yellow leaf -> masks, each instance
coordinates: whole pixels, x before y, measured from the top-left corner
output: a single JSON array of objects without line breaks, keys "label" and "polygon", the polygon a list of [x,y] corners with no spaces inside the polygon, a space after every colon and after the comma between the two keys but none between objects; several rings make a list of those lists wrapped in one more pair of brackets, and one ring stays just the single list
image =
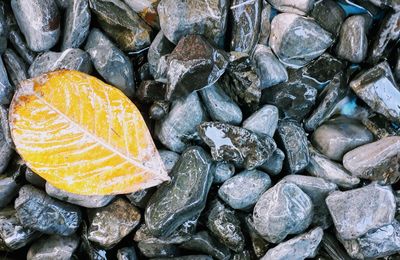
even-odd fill
[{"label": "yellow leaf", "polygon": [[101,195],[129,193],[157,185],[169,179],[163,164],[144,121],[136,106],[119,90],[93,77],[77,71],[62,70],[43,75],[39,77],[22,82],[14,97],[10,107],[10,123],[11,133],[18,152],[30,168],[54,186],[68,192],[84,195]]}]

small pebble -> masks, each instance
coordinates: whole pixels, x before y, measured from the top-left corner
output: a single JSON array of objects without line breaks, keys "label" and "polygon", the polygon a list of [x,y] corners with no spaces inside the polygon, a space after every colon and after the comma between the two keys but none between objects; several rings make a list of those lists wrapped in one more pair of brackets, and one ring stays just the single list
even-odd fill
[{"label": "small pebble", "polygon": [[130,194],[127,194],[126,196],[130,202],[132,204],[135,206],[140,208],[143,209],[146,207],[147,203],[155,191],[156,190],[152,188],[148,188],[146,189],[137,191]]},{"label": "small pebble", "polygon": [[2,208],[9,204],[17,195],[18,194],[19,186],[13,176],[1,175],[0,176],[0,208]]},{"label": "small pebble", "polygon": [[0,56],[0,104],[4,105],[8,105],[11,101],[13,93],[14,93],[14,89],[10,83],[7,74],[7,72],[4,65],[2,58]]},{"label": "small pebble", "polygon": [[136,253],[135,249],[132,245],[132,247],[126,247],[122,248],[117,251],[117,259],[120,260],[136,260],[138,259]]},{"label": "small pebble", "polygon": [[274,152],[264,164],[259,167],[262,170],[266,172],[271,175],[277,175],[282,171],[284,159],[285,159],[285,155],[283,151],[278,148],[274,151]]},{"label": "small pebble", "polygon": [[10,42],[13,46],[15,50],[19,55],[28,65],[32,64],[36,56],[36,53],[29,49],[25,41],[25,40],[21,34],[18,30],[11,30],[8,35]]},{"label": "small pebble", "polygon": [[278,125],[279,113],[278,109],[272,105],[265,105],[254,113],[243,122],[243,127],[254,132],[258,134],[263,134],[268,136],[273,137]]},{"label": "small pebble", "polygon": [[159,150],[159,153],[161,158],[168,173],[170,173],[175,165],[179,159],[180,155],[179,154],[172,151],[166,150]]},{"label": "small pebble", "polygon": [[270,4],[276,9],[281,12],[286,13],[294,13],[302,15],[304,15],[310,11],[313,7],[314,3],[314,0],[269,0]]},{"label": "small pebble", "polygon": [[155,73],[156,73],[159,61],[162,56],[169,54],[173,51],[175,45],[168,40],[164,35],[162,31],[159,31],[155,38],[153,40],[149,48],[147,56],[149,65],[150,73],[154,76],[156,77]]},{"label": "small pebble", "polygon": [[79,244],[79,238],[75,235],[63,237],[63,236],[51,235],[53,236],[47,236],[41,238],[31,245],[28,251],[27,256],[27,260],[62,259],[70,259],[73,255]]},{"label": "small pebble", "polygon": [[25,80],[30,77],[28,77],[27,67],[24,61],[11,49],[6,49],[3,55],[4,62],[10,79],[14,86],[17,87],[21,81]]},{"label": "small pebble", "polygon": [[[333,0],[325,0],[323,1],[316,1],[315,5],[310,14],[318,23],[321,27],[329,32],[334,36],[338,36],[340,31],[341,26],[346,17],[346,14],[342,7],[339,4],[339,3]],[[326,18],[329,17],[329,19]]]},{"label": "small pebble", "polygon": [[230,163],[220,162],[216,162],[215,166],[214,167],[214,176],[213,183],[215,183],[219,184],[223,183],[230,178],[235,174],[235,169],[234,165]]}]

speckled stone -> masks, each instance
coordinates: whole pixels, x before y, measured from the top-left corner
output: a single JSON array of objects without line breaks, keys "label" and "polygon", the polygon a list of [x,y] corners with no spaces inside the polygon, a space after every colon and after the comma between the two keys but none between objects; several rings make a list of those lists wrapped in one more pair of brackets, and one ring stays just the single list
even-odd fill
[{"label": "speckled stone", "polygon": [[264,134],[273,137],[276,129],[278,125],[279,113],[278,109],[272,105],[265,105],[254,113],[243,122],[243,127],[254,132],[258,134]]},{"label": "speckled stone", "polygon": [[171,258],[180,254],[179,253],[177,246],[173,244],[152,243],[141,241],[137,244],[139,250],[143,256],[144,255],[146,257],[151,259],[161,257]]},{"label": "speckled stone", "polygon": [[260,28],[258,44],[263,44],[267,46],[268,46],[268,42],[270,34],[271,28],[271,22],[273,13],[272,12],[272,8],[268,1],[264,0],[262,0],[262,8],[261,15]]},{"label": "speckled stone", "polygon": [[4,53],[3,52],[7,47],[7,36],[9,32],[9,30],[6,22],[5,13],[5,7],[3,1],[0,5],[0,54]]},{"label": "speckled stone", "polygon": [[74,252],[77,248],[79,244],[79,239],[77,235],[67,236],[68,237],[60,236],[53,235],[51,236],[46,236],[41,238],[31,245],[28,251],[27,256],[27,260],[39,260],[62,259],[71,259]]},{"label": "speckled stone", "polygon": [[[318,23],[321,27],[329,32],[334,36],[336,36],[339,34],[341,26],[343,22],[346,17],[346,14],[342,7],[336,1],[332,0],[325,0],[323,1],[316,1],[316,2],[310,14]],[[329,19],[326,18],[329,17]]]},{"label": "speckled stone", "polygon": [[9,117],[8,119],[9,113],[8,106],[4,105],[0,105],[0,126],[1,130],[0,131],[3,135],[3,137],[5,141],[8,145],[10,147],[14,147],[14,144],[12,139],[11,134],[9,123]]},{"label": "speckled stone", "polygon": [[[13,149],[9,142],[9,133],[7,130],[9,129],[4,129],[4,128],[0,130],[0,173],[3,173],[12,157],[13,153]],[[8,132],[3,132],[4,130]]]},{"label": "speckled stone", "polygon": [[149,48],[147,56],[149,64],[150,73],[156,78],[157,78],[155,73],[156,73],[159,61],[161,57],[172,52],[175,46],[175,45],[168,40],[164,35],[162,31],[159,31],[158,33],[152,42]]},{"label": "speckled stone", "polygon": [[224,162],[216,162],[214,168],[214,176],[213,183],[215,183],[219,184],[223,183],[230,178],[235,174],[235,168],[233,164]]}]

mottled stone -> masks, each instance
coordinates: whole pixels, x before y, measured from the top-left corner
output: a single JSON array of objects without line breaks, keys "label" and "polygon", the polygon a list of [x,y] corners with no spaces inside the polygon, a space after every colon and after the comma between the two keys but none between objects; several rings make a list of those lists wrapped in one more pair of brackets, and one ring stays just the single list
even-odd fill
[{"label": "mottled stone", "polygon": [[150,103],[159,100],[165,100],[166,86],[164,83],[152,80],[145,80],[140,83],[135,96],[142,102],[146,103]]},{"label": "mottled stone", "polygon": [[11,101],[14,90],[14,89],[10,83],[8,78],[7,73],[2,59],[0,56],[0,104],[5,105],[9,104]]},{"label": "mottled stone", "polygon": [[253,220],[251,214],[246,217],[245,216],[244,225],[246,231],[247,231],[249,238],[250,236],[251,244],[252,248],[256,257],[260,258],[265,255],[269,247],[269,242],[268,242],[258,233],[254,227],[254,225]]},{"label": "mottled stone", "polygon": [[150,243],[141,241],[137,244],[139,249],[142,254],[143,255],[148,258],[153,258],[162,257],[171,258],[178,255],[178,249],[176,245],[170,244]]},{"label": "mottled stone", "polygon": [[61,236],[53,235],[51,236],[47,236],[41,238],[31,245],[28,251],[27,256],[27,260],[45,260],[58,259],[62,260],[71,259],[74,252],[77,248],[79,244],[79,240],[78,236],[74,235],[70,236]]},{"label": "mottled stone", "polygon": [[44,51],[53,47],[57,42],[60,35],[60,15],[55,1],[49,0],[12,0],[11,4],[13,12],[18,23],[19,27],[24,35],[30,49],[34,51]]},{"label": "mottled stone", "polygon": [[156,73],[159,61],[162,56],[169,54],[173,51],[175,45],[168,40],[164,35],[162,31],[159,31],[149,47],[147,56],[149,64],[150,73],[156,78]]},{"label": "mottled stone", "polygon": [[120,260],[135,260],[139,259],[137,257],[135,248],[133,246],[131,247],[126,247],[122,248],[117,251],[117,259]]},{"label": "mottled stone", "polygon": [[17,87],[21,81],[26,80],[28,77],[27,67],[23,60],[11,49],[6,49],[3,55],[4,63],[8,73],[10,79],[14,86]]},{"label": "mottled stone", "polygon": [[254,132],[258,134],[264,134],[273,137],[278,124],[279,115],[279,111],[275,106],[271,105],[265,105],[254,113],[243,122],[243,127]]},{"label": "mottled stone", "polygon": [[315,229],[286,241],[269,250],[265,256],[260,259],[263,260],[267,260],[271,259],[278,260],[283,260],[287,259],[296,260],[302,260],[308,258],[312,258],[316,256],[318,248],[323,236],[323,230],[319,227],[315,228]]},{"label": "mottled stone", "polygon": [[160,142],[170,150],[177,152],[181,152],[188,146],[186,140],[188,136],[195,133],[197,125],[198,125],[206,119],[206,114],[203,108],[197,93],[192,93],[186,98],[175,101],[172,106],[171,110],[168,115],[157,124],[155,132]]},{"label": "mottled stone", "polygon": [[235,174],[235,168],[233,164],[224,162],[216,162],[215,166],[214,167],[214,176],[213,183],[215,183],[219,184],[223,183],[230,178]]},{"label": "mottled stone", "polygon": [[200,136],[203,140],[211,149],[211,154],[214,160],[219,161],[229,161],[238,165],[242,165],[247,169],[252,169],[261,165],[269,158],[276,149],[276,145],[273,139],[266,135],[257,135],[246,129],[218,122],[204,122],[198,126],[198,131]]},{"label": "mottled stone", "polygon": [[90,8],[92,12],[96,17],[102,29],[106,32],[108,36],[114,40],[123,51],[137,51],[149,46],[151,42],[151,37],[152,31],[151,27],[144,22],[130,7],[120,0],[89,0]]},{"label": "mottled stone", "polygon": [[186,221],[197,215],[204,209],[208,192],[211,186],[213,177],[211,167],[211,160],[204,150],[199,147],[191,147],[184,152],[176,164],[171,174],[172,179],[171,182],[162,184],[151,198],[147,205],[145,212],[145,221],[151,233],[156,236],[168,236]]},{"label": "mottled stone", "polygon": [[396,208],[395,198],[392,191],[389,187],[380,186],[376,184],[371,184],[360,188],[343,192],[339,191],[335,191],[328,196],[326,200],[327,205],[330,212],[337,231],[342,239],[355,239],[362,236],[371,230],[376,229],[393,222]]},{"label": "mottled stone", "polygon": [[9,32],[8,31],[8,27],[6,22],[5,13],[5,7],[3,1],[0,5],[0,54],[2,54],[7,47],[7,37]]},{"label": "mottled stone", "polygon": [[271,24],[271,34],[269,42],[271,48],[281,61],[288,66],[297,68],[305,65],[312,60],[320,56],[333,42],[330,34],[319,26],[314,20],[294,14],[287,13],[283,13],[274,17]]},{"label": "mottled stone", "polygon": [[32,64],[36,56],[36,53],[29,49],[25,41],[25,40],[18,30],[11,30],[9,33],[8,38],[11,44],[13,45],[14,49],[19,55],[28,65]]},{"label": "mottled stone", "polygon": [[80,209],[76,206],[68,204],[55,200],[48,196],[42,191],[37,189],[30,185],[24,185],[19,192],[19,196],[15,201],[15,206],[17,217],[23,226],[37,230],[47,234],[53,234],[67,236],[75,233],[79,226],[81,221],[81,214]]},{"label": "mottled stone", "polygon": [[160,120],[164,118],[165,118],[168,113],[170,108],[170,104],[168,101],[164,101],[158,100],[159,101],[155,101],[151,106],[149,112],[149,117],[154,120]]},{"label": "mottled stone", "polygon": [[293,13],[303,15],[307,13],[312,9],[314,4],[314,0],[268,0],[271,5],[276,9],[281,12],[288,13]]},{"label": "mottled stone", "polygon": [[8,106],[4,105],[0,105],[0,132],[2,133],[3,137],[2,137],[8,145],[10,147],[14,148],[14,144],[12,139],[11,134],[9,122],[9,113]]},{"label": "mottled stone", "polygon": [[147,188],[149,189],[140,190],[130,194],[127,194],[126,196],[131,203],[132,204],[135,206],[140,208],[143,209],[146,207],[147,203],[155,191],[155,189],[151,188]]},{"label": "mottled stone", "polygon": [[190,34],[198,34],[203,35],[208,39],[220,47],[223,47],[226,27],[226,22],[228,10],[228,1],[224,0],[210,0],[206,1],[188,0],[161,0],[157,9],[159,16],[161,29],[166,37],[172,42],[176,44],[183,37]]},{"label": "mottled stone", "polygon": [[120,50],[98,29],[94,28],[90,33],[86,43],[85,49],[90,56],[96,70],[105,80],[107,82],[123,91],[128,97],[132,97],[135,90],[134,74],[131,62],[127,56]]},{"label": "mottled stone", "polygon": [[259,35],[258,44],[262,44],[267,46],[270,34],[271,28],[271,24],[272,16],[273,14],[271,5],[265,0],[262,0],[262,9],[261,13],[260,30]]},{"label": "mottled stone", "polygon": [[172,151],[166,150],[159,150],[159,154],[164,164],[166,170],[169,174],[171,172],[176,163],[179,159],[180,155],[179,154]]},{"label": "mottled stone", "polygon": [[222,186],[218,189],[218,194],[221,199],[234,209],[238,209],[245,210],[250,208],[255,205],[255,204],[261,196],[271,185],[271,180],[269,176],[265,173],[261,171],[255,170],[248,171],[246,170],[236,175],[224,182]]},{"label": "mottled stone", "polygon": [[18,194],[19,186],[13,176],[7,176],[8,174],[6,175],[0,175],[0,208],[4,207],[10,203],[16,196]]},{"label": "mottled stone", "polygon": [[159,19],[157,11],[157,7],[160,1],[161,0],[122,0],[135,12],[148,24],[153,28],[159,29],[160,27],[159,23]]},{"label": "mottled stone", "polygon": [[281,242],[288,234],[298,234],[306,230],[311,223],[313,216],[313,205],[310,197],[306,194],[295,184],[283,181],[275,185],[264,193],[255,205],[253,213],[254,226],[261,236],[268,241],[274,243]]},{"label": "mottled stone", "polygon": [[274,152],[264,164],[259,167],[262,170],[272,175],[277,175],[282,171],[284,159],[285,159],[285,155],[283,151],[278,148],[274,151]]},{"label": "mottled stone", "polygon": [[242,119],[242,112],[239,106],[220,88],[218,84],[214,84],[201,90],[200,93],[203,103],[206,107],[209,114],[212,120],[230,124],[237,125],[241,123]]},{"label": "mottled stone", "polygon": [[13,152],[12,146],[9,144],[8,137],[9,132],[3,132],[3,128],[1,131],[0,129],[0,173],[3,173],[7,166],[11,158],[12,158]]},{"label": "mottled stone", "polygon": [[342,24],[346,16],[345,12],[342,8],[336,1],[332,0],[324,0],[322,1],[317,1],[314,6],[310,14],[310,16],[314,18],[318,23],[321,27],[329,32],[334,36],[338,36]]}]

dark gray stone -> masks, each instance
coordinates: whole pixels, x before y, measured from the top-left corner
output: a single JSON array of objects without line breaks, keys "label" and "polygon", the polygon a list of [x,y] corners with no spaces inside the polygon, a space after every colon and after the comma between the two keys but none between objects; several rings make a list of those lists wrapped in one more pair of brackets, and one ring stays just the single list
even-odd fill
[{"label": "dark gray stone", "polygon": [[133,246],[131,247],[126,247],[122,248],[117,251],[117,259],[120,260],[135,260],[139,259],[137,257],[135,248]]},{"label": "dark gray stone", "polygon": [[18,194],[19,186],[13,176],[1,175],[0,176],[0,208],[2,208],[9,204],[17,195]]},{"label": "dark gray stone", "polygon": [[258,134],[263,134],[268,136],[273,137],[278,124],[279,115],[279,111],[275,106],[269,105],[265,105],[254,113],[243,122],[243,127],[254,132]]},{"label": "dark gray stone", "polygon": [[143,209],[146,207],[147,203],[155,191],[155,189],[151,188],[147,188],[149,189],[140,190],[136,192],[129,194],[126,195],[126,196],[131,203],[132,204],[135,206],[140,208]]},{"label": "dark gray stone", "polygon": [[206,255],[186,255],[184,256],[175,257],[169,258],[153,258],[153,260],[212,260],[214,259],[210,256]]},{"label": "dark gray stone", "polygon": [[32,171],[31,169],[27,168],[25,172],[25,179],[31,184],[37,187],[45,189],[46,181],[45,179],[44,179],[40,176]]},{"label": "dark gray stone", "polygon": [[9,132],[3,132],[4,130],[8,130],[3,128],[3,129],[0,130],[0,173],[3,173],[12,157],[13,153],[13,149],[9,142],[8,137],[9,139]]},{"label": "dark gray stone", "polygon": [[247,231],[249,238],[250,236],[251,244],[252,248],[256,257],[260,258],[265,255],[269,247],[269,242],[268,242],[258,233],[254,227],[253,219],[251,214],[246,217],[245,216],[244,225],[246,231]]},{"label": "dark gray stone", "polygon": [[310,14],[310,16],[314,18],[321,27],[331,33],[335,37],[339,35],[340,29],[343,22],[346,17],[346,13],[342,8],[336,1],[332,0],[324,0],[322,1],[317,1],[314,6]]},{"label": "dark gray stone", "polygon": [[170,105],[171,104],[167,101],[163,101],[159,100],[160,101],[156,101],[151,105],[149,113],[149,117],[154,120],[160,120],[164,118],[165,118],[169,111]]},{"label": "dark gray stone", "polygon": [[351,260],[350,256],[348,255],[346,251],[338,240],[335,236],[327,232],[325,232],[323,238],[321,242],[321,252],[322,250],[327,253],[326,254],[329,259],[338,260]]},{"label": "dark gray stone", "polygon": [[235,168],[233,164],[224,162],[216,162],[215,166],[214,167],[214,176],[213,183],[219,184],[223,183],[230,178],[235,174]]},{"label": "dark gray stone", "polygon": [[282,171],[284,159],[285,159],[285,155],[283,151],[278,148],[274,151],[274,152],[264,164],[259,167],[262,170],[266,172],[271,175],[277,175]]},{"label": "dark gray stone", "polygon": [[170,244],[151,243],[149,242],[140,241],[137,245],[139,250],[145,257],[150,258],[155,258],[162,257],[171,258],[178,255],[178,249],[176,245]]},{"label": "dark gray stone", "polygon": [[157,79],[156,74],[159,61],[162,56],[169,54],[173,51],[175,45],[168,40],[164,35],[162,31],[159,31],[158,33],[152,42],[149,48],[147,56],[149,64],[150,73]]},{"label": "dark gray stone", "polygon": [[172,151],[166,150],[159,150],[159,153],[161,158],[163,162],[167,172],[170,173],[178,160],[179,160],[180,155],[179,154]]},{"label": "dark gray stone", "polygon": [[10,79],[14,86],[17,87],[21,81],[26,80],[28,77],[27,67],[23,60],[11,49],[6,49],[3,55],[4,62]]},{"label": "dark gray stone", "polygon": [[27,260],[33,260],[54,259],[71,259],[75,250],[76,250],[79,244],[79,240],[78,236],[74,235],[65,237],[66,236],[62,236],[53,235],[51,236],[47,236],[41,238],[31,245],[28,251],[27,256]]},{"label": "dark gray stone", "polygon": [[262,0],[262,9],[261,13],[260,30],[259,35],[258,44],[262,44],[268,46],[268,42],[270,34],[271,28],[272,12],[272,8],[270,4],[265,0]]},{"label": "dark gray stone", "polygon": [[11,101],[14,90],[14,89],[10,83],[8,78],[7,73],[2,59],[0,56],[0,104],[5,105],[9,104]]},{"label": "dark gray stone", "polygon": [[0,128],[1,128],[0,132],[2,132],[4,136],[5,141],[10,147],[14,148],[14,144],[12,139],[11,134],[9,122],[9,113],[8,106],[4,105],[0,105]]},{"label": "dark gray stone", "polygon": [[370,2],[375,5],[379,7],[385,8],[386,7],[390,7],[397,11],[399,11],[400,9],[400,3],[398,1],[394,0],[367,0]]},{"label": "dark gray stone", "polygon": [[269,3],[276,9],[281,12],[286,13],[293,13],[303,15],[307,13],[312,9],[314,4],[314,0],[299,0],[301,1],[295,0],[269,0]]},{"label": "dark gray stone", "polygon": [[138,100],[144,103],[151,103],[158,100],[164,100],[165,98],[166,90],[166,86],[164,83],[152,80],[142,80],[138,88],[135,96],[136,96]]},{"label": "dark gray stone", "polygon": [[238,253],[234,254],[232,260],[252,260],[252,255],[249,250],[244,250]]},{"label": "dark gray stone", "polygon": [[25,40],[18,30],[15,29],[10,31],[8,36],[11,44],[13,45],[14,49],[19,55],[28,65],[32,64],[36,56],[36,53],[29,49],[25,41]]},{"label": "dark gray stone", "polygon": [[3,2],[0,5],[0,54],[2,54],[7,47],[7,37],[9,32],[8,31],[8,27],[6,22],[5,13],[5,6]]}]

